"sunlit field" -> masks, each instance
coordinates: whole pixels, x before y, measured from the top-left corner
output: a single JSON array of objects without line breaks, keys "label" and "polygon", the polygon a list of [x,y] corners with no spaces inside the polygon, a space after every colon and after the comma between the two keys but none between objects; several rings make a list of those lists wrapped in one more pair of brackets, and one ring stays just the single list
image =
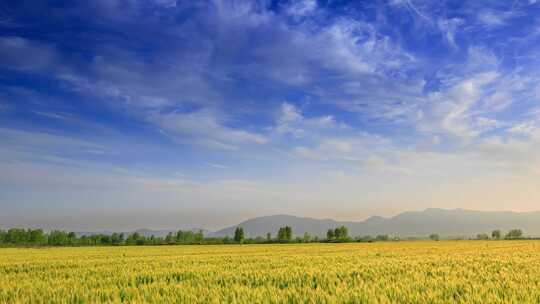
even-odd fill
[{"label": "sunlit field", "polygon": [[109,302],[244,303],[276,302],[299,303],[324,303],[343,302],[366,303],[441,303],[456,302],[479,303],[540,302],[540,241],[428,241],[422,242],[391,242],[352,244],[237,245],[224,246],[87,247],[75,248],[15,249],[0,249],[0,303],[42,303],[59,302],[82,303]]}]

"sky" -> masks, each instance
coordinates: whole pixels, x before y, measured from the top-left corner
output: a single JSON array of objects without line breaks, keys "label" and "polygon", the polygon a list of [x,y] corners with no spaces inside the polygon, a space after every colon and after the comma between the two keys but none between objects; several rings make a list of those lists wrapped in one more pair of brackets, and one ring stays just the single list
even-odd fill
[{"label": "sky", "polygon": [[540,194],[540,1],[431,1],[409,0],[367,1],[271,1],[97,0],[93,1],[3,1],[0,5],[0,227],[39,227],[47,229],[89,230],[150,228],[155,229],[198,227],[217,229],[256,216],[283,214],[358,221],[372,215],[391,216],[403,211],[430,208],[527,211],[539,209]]}]

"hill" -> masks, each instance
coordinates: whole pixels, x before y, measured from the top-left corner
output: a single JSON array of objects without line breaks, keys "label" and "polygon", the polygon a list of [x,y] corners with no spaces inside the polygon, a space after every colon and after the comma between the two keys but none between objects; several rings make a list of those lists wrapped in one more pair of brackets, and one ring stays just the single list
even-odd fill
[{"label": "hill", "polygon": [[287,225],[291,226],[295,235],[300,236],[306,232],[315,236],[324,237],[328,229],[343,225],[349,228],[350,235],[354,236],[361,235],[369,235],[386,234],[400,236],[424,236],[435,233],[445,236],[474,236],[478,233],[489,233],[493,230],[498,229],[505,231],[515,228],[521,228],[528,236],[540,236],[540,212],[506,212],[478,211],[459,209],[448,210],[431,208],[423,211],[415,211],[405,212],[389,218],[374,216],[362,221],[355,222],[351,221],[339,221],[328,219],[318,219],[288,215],[276,215],[253,218],[233,226],[228,227],[210,234],[212,236],[232,236],[236,227],[243,227],[248,237],[265,236],[269,231],[274,237],[279,228]]}]

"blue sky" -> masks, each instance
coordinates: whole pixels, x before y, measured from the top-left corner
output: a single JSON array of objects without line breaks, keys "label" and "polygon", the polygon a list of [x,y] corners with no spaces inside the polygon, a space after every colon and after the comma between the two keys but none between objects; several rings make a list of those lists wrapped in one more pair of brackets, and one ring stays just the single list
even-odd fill
[{"label": "blue sky", "polygon": [[540,161],[540,3],[525,1],[255,1],[98,0],[85,2],[43,1],[7,1],[0,6],[0,227],[25,226],[81,230],[184,227],[201,226],[214,229],[254,216],[284,213],[323,218],[361,219],[374,214],[389,216],[402,211],[432,207],[522,211],[538,209]]}]

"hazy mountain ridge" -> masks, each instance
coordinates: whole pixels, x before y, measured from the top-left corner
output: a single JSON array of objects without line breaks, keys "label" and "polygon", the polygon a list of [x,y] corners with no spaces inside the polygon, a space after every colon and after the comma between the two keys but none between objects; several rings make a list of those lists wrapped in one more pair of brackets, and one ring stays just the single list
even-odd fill
[{"label": "hazy mountain ridge", "polygon": [[[205,236],[214,237],[232,236],[236,227],[243,227],[248,237],[265,236],[269,231],[274,238],[279,228],[287,225],[292,227],[295,236],[301,236],[306,232],[313,236],[325,237],[328,229],[343,225],[349,228],[350,236],[385,234],[399,236],[425,236],[434,233],[444,236],[474,236],[479,233],[486,233],[490,234],[492,230],[499,229],[504,232],[515,228],[522,229],[527,236],[540,236],[540,211],[532,212],[488,211],[479,211],[460,209],[440,209],[432,208],[421,211],[407,211],[391,217],[372,216],[363,221],[338,221],[331,219],[319,219],[282,214],[252,218],[238,224],[214,232],[209,230],[199,228],[168,230],[162,230],[140,229],[123,233],[127,235],[136,232],[144,236],[164,237],[170,232],[175,233],[179,230],[190,230],[195,232],[202,230]],[[103,234],[111,235],[113,231],[99,231],[97,232],[76,232],[77,236]]]},{"label": "hazy mountain ridge", "polygon": [[292,227],[294,235],[301,236],[306,232],[315,236],[324,237],[328,229],[343,225],[349,228],[349,232],[351,236],[386,234],[400,236],[424,236],[435,233],[445,236],[474,236],[479,233],[489,233],[493,230],[498,229],[505,231],[516,228],[522,229],[526,235],[540,236],[540,212],[480,211],[457,209],[452,210],[431,208],[423,211],[408,211],[389,218],[373,216],[363,221],[337,221],[329,219],[318,219],[285,215],[264,216],[250,219],[239,224],[211,233],[212,236],[232,236],[236,227],[243,227],[248,237],[265,236],[269,231],[274,237],[280,227],[287,225]]}]

